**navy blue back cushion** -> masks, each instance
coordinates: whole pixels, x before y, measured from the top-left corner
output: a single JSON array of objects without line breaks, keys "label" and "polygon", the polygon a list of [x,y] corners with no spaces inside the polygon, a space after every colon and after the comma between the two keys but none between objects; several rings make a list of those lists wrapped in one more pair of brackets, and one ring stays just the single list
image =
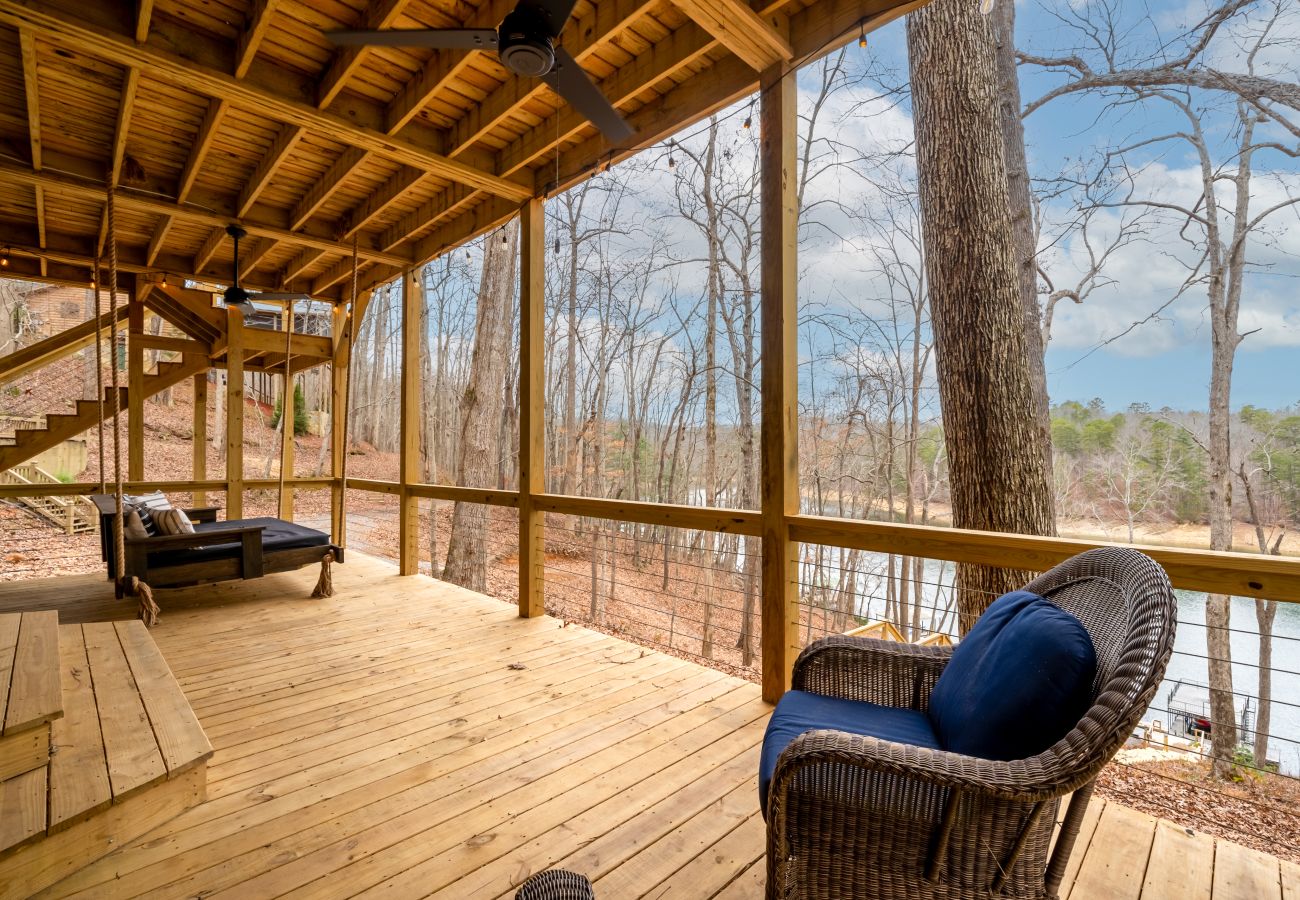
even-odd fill
[{"label": "navy blue back cushion", "polygon": [[996,760],[1024,759],[1044,751],[1067,734],[1087,712],[1097,666],[1095,650],[1087,632],[1078,619],[1037,594],[1018,590],[995,600],[958,645],[930,697],[928,715],[943,749],[970,756]]}]

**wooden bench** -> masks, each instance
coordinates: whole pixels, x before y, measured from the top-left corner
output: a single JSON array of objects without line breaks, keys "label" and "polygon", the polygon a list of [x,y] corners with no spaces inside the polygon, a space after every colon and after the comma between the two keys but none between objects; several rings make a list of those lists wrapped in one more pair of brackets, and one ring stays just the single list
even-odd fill
[{"label": "wooden bench", "polygon": [[[50,682],[60,690],[59,715],[47,719],[45,762],[0,781],[0,898],[23,897],[48,886],[204,800],[206,792],[206,766],[213,749],[180,688],[143,624],[137,621],[57,626],[44,617],[32,625],[31,649],[22,640],[28,616],[56,616],[52,613],[22,614],[15,645],[13,686],[28,685],[48,698]],[[38,725],[19,733],[41,733]],[[28,704],[26,687],[18,697]]]}]

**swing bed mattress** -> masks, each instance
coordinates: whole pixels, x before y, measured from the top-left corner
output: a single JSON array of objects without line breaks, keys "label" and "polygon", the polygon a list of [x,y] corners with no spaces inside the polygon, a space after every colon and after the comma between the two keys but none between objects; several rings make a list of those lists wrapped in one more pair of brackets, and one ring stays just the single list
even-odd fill
[{"label": "swing bed mattress", "polygon": [[[247,519],[199,523],[194,525],[195,534],[200,534],[209,531],[245,527],[262,527],[262,549],[264,556],[281,551],[330,546],[329,536],[320,531],[272,517],[258,517]],[[239,557],[242,545],[237,541],[190,548],[172,549],[148,554],[150,569],[213,561]]]}]

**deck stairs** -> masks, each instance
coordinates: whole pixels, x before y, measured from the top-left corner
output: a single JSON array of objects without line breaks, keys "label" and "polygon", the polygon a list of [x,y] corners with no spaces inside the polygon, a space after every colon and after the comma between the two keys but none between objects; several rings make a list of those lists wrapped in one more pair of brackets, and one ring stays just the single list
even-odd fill
[{"label": "deck stairs", "polygon": [[[92,502],[81,496],[32,496],[12,498],[14,502],[69,534],[78,534],[96,531],[98,526],[98,513]],[[59,479],[33,463],[26,462],[0,472],[0,484],[23,485],[55,485],[61,483]]]},{"label": "deck stairs", "polygon": [[138,621],[59,625],[57,611],[0,614],[0,898],[28,897],[205,800],[206,767],[213,750],[185,696],[144,626]]},{"label": "deck stairs", "polygon": [[[78,400],[75,413],[46,415],[44,428],[20,429],[14,433],[14,444],[0,447],[0,470],[10,469],[53,447],[99,424],[101,417],[101,404],[95,400]],[[208,369],[211,365],[209,357],[204,353],[185,354],[180,360],[159,363],[154,374],[146,375],[143,380],[144,394],[146,398]],[[112,388],[105,388],[105,401],[102,407],[102,416],[107,419],[112,413]],[[126,411],[128,404],[128,388],[119,386],[121,410]]]}]

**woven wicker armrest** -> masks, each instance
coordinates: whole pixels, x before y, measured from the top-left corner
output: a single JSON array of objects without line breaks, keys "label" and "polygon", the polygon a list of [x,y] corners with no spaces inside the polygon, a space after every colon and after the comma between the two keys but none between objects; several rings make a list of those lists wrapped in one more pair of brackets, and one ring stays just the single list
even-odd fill
[{"label": "woven wicker armrest", "polygon": [[816,641],[803,650],[794,664],[792,685],[795,689],[823,695],[874,703],[887,706],[923,710],[927,707],[929,695],[952,654],[952,648],[906,644],[870,638],[831,636]]},{"label": "woven wicker armrest", "polygon": [[[894,743],[871,737],[830,730],[806,732],[791,743],[779,758],[771,787],[771,805],[783,796],[792,778],[808,767],[845,767],[874,772],[900,779],[909,779],[976,794],[1024,802],[1034,802],[1062,796],[1082,786],[1096,774],[1092,766],[1072,765],[1059,753],[1065,741],[1034,757],[1011,761],[985,760],[945,751]],[[906,792],[900,783],[898,791]]]}]

